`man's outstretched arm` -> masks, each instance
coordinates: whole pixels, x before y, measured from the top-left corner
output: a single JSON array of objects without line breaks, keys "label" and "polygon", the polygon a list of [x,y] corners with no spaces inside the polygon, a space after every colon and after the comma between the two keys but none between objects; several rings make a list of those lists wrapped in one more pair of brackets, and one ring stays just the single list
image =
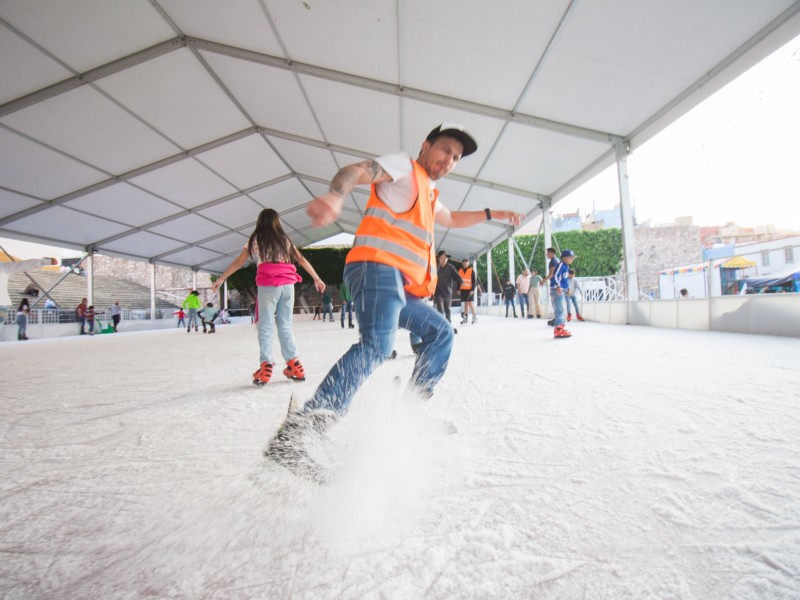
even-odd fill
[{"label": "man's outstretched arm", "polygon": [[324,227],[334,222],[341,212],[345,196],[351,192],[356,185],[363,185],[384,182],[393,180],[376,160],[368,160],[346,166],[339,170],[332,180],[328,193],[313,199],[307,209],[307,214],[312,218],[312,224],[316,227]]}]

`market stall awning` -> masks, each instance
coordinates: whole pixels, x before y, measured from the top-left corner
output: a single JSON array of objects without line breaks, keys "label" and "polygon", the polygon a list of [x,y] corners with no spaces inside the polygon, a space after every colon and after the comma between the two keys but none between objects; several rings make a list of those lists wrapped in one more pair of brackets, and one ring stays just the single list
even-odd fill
[{"label": "market stall awning", "polygon": [[757,266],[757,263],[741,256],[737,256],[726,262],[721,265],[722,268],[733,269],[741,269],[753,267]]}]

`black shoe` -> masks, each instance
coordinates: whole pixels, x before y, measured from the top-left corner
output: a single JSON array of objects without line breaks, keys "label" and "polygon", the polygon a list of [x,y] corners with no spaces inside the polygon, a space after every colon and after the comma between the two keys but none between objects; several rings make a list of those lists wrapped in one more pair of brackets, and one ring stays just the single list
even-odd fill
[{"label": "black shoe", "polygon": [[353,323],[349,323],[349,328],[351,329],[355,327]]},{"label": "black shoe", "polygon": [[411,347],[412,351],[415,355],[418,354],[419,354],[422,344],[420,343],[418,344],[412,344]]}]

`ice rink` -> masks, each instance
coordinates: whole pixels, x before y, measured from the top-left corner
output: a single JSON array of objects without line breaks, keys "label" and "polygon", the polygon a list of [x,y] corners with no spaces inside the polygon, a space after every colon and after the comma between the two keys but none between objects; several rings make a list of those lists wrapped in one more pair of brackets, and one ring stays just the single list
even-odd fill
[{"label": "ice rink", "polygon": [[[283,419],[291,394],[305,399],[358,334],[335,324],[297,320],[294,331],[309,380],[295,384],[278,374],[262,389],[249,382],[259,360],[256,333],[250,325],[221,325],[213,336],[169,330],[111,334],[0,344],[3,369],[0,474],[0,597],[7,599],[465,599],[800,599],[800,343],[799,339],[581,323],[572,324],[573,339],[555,341],[543,321],[485,317],[459,329],[449,370],[427,408],[407,402],[391,379],[407,379],[414,362],[406,335],[397,335],[398,358],[383,365],[358,395],[350,414],[333,430],[345,469],[338,480],[323,489],[262,461],[262,448]],[[428,428],[427,411],[455,422],[460,433],[445,437]]]}]

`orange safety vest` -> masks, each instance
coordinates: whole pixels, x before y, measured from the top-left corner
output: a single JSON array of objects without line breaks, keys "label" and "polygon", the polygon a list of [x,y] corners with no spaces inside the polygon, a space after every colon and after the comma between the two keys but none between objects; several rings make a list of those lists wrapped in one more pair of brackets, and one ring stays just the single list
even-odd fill
[{"label": "orange safety vest", "polygon": [[416,161],[412,160],[413,172],[417,182],[418,196],[411,208],[403,213],[395,213],[378,197],[375,183],[371,187],[371,194],[366,206],[365,215],[356,231],[353,246],[346,259],[346,263],[361,262],[376,262],[389,265],[400,270],[406,278],[405,290],[412,295],[426,297],[434,294],[437,280],[437,274],[434,250],[434,212],[438,189],[429,194],[430,186],[428,174]]},{"label": "orange safety vest", "polygon": [[471,290],[473,286],[472,281],[472,273],[473,271],[471,267],[469,267],[465,270],[459,268],[459,274],[462,279],[462,283],[460,287],[461,290]]}]

